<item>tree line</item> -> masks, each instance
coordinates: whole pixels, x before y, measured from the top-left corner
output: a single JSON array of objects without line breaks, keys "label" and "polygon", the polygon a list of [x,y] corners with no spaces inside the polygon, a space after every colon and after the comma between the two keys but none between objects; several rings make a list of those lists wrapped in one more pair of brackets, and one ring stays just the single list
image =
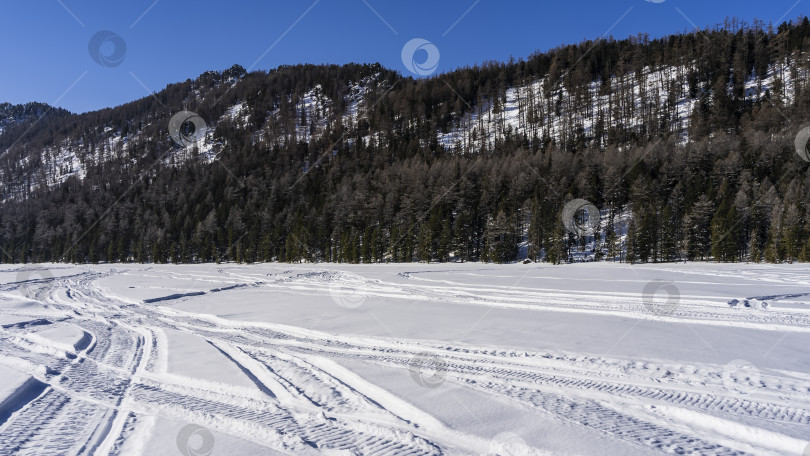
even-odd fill
[{"label": "tree line", "polygon": [[[793,151],[793,138],[810,116],[810,91],[807,83],[810,22],[804,18],[775,27],[730,21],[715,28],[653,40],[643,36],[565,46],[519,60],[464,68],[428,79],[406,78],[377,64],[299,65],[249,73],[237,66],[222,72],[210,72],[123,106],[80,115],[54,110],[8,124],[0,136],[0,175],[4,187],[0,216],[0,261],[138,262],[279,261],[385,262],[432,261],[515,261],[525,256],[536,261],[567,262],[585,250],[593,259],[635,262],[694,260],[783,262],[810,260],[810,233],[806,227],[809,166]],[[168,139],[167,120],[179,109],[192,109],[211,124],[205,150],[179,148]],[[592,236],[579,236],[566,232],[560,219],[563,206],[573,198],[585,198],[603,211],[606,220]],[[54,156],[60,149],[76,154],[85,175],[71,175],[54,186]],[[519,119],[517,129],[498,121],[511,88],[535,87],[518,92]],[[302,110],[303,101],[318,85],[321,109]],[[670,67],[680,72],[668,82],[649,81],[649,75]],[[438,136],[456,128],[465,133],[454,145],[443,144]],[[694,101],[687,118],[679,118],[678,102]],[[353,100],[358,100],[356,117],[345,115]],[[238,116],[228,110],[241,105]]]}]

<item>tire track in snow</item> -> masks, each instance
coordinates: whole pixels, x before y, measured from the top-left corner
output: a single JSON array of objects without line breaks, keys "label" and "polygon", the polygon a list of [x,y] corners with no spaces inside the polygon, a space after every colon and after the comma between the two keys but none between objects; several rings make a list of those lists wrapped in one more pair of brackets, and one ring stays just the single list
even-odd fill
[{"label": "tire track in snow", "polygon": [[[106,275],[87,271],[82,275],[57,280],[52,292],[35,296],[47,302],[51,310],[63,312],[64,319],[95,335],[93,343],[71,361],[46,348],[7,342],[8,332],[0,334],[0,356],[37,366],[52,366],[57,375],[31,371],[50,382],[48,390],[14,414],[1,429],[0,454],[6,449],[32,455],[33,442],[46,442],[48,448],[71,454],[85,454],[97,447],[100,453],[121,448],[122,433],[138,418],[158,414],[196,422],[217,430],[257,441],[284,452],[356,449],[361,454],[442,454],[445,448],[463,448],[458,439],[422,411],[363,381],[330,360],[352,359],[404,370],[412,357],[426,349],[441,356],[447,363],[447,381],[533,407],[560,420],[591,428],[632,444],[667,452],[741,454],[746,447],[713,443],[710,431],[680,429],[678,413],[668,414],[669,428],[651,414],[621,412],[611,405],[643,402],[667,404],[712,415],[728,413],[744,421],[759,420],[800,427],[810,424],[810,403],[787,395],[810,392],[807,380],[781,375],[763,375],[764,387],[752,400],[697,385],[671,379],[644,379],[646,369],[603,358],[587,368],[576,360],[560,359],[549,362],[536,353],[513,354],[465,346],[419,344],[364,337],[341,337],[279,325],[235,322],[148,305],[139,305],[105,296],[92,282]],[[218,348],[272,395],[217,391],[216,386],[165,374],[166,347],[163,329],[176,329],[198,335]],[[436,297],[454,291],[445,287],[407,289]],[[312,275],[270,286],[306,287]],[[376,281],[377,293],[393,294],[386,284]],[[70,435],[50,432],[71,422]],[[81,415],[87,426],[79,427],[70,421]],[[457,293],[452,299],[469,299],[469,293]],[[608,301],[596,305],[615,310],[615,306]],[[519,293],[511,295],[518,301],[527,297]],[[760,325],[763,320],[756,315],[751,321]],[[40,426],[25,426],[33,420]]]},{"label": "tire track in snow", "polygon": [[[138,367],[149,360],[151,349],[144,352],[144,337],[133,338],[123,321],[143,321],[143,313],[130,313],[126,305],[105,302],[104,297],[96,295],[91,287],[84,287],[78,282],[70,285],[69,299],[82,300],[80,304],[64,303],[71,311],[78,309],[82,315],[93,315],[93,319],[78,322],[92,328],[99,335],[73,368],[54,378],[49,397],[62,397],[61,407],[54,407],[52,401],[36,398],[29,409],[37,411],[41,409],[64,410],[70,414],[38,415],[43,426],[29,429],[27,433],[9,425],[7,429],[27,442],[39,442],[46,440],[44,434],[54,428],[69,428],[64,425],[67,416],[85,415],[87,426],[79,431],[72,426],[73,440],[61,434],[57,440],[64,443],[59,452],[81,454],[91,452],[97,447],[102,452],[111,450],[129,416],[129,410],[120,408],[124,398],[130,397],[128,407],[134,410],[164,410],[169,416],[193,417],[216,429],[231,430],[227,425],[222,429],[222,423],[249,428],[264,427],[264,434],[278,437],[279,441],[300,439],[306,447],[321,449],[353,450],[363,454],[442,454],[438,447],[408,431],[392,430],[385,426],[346,417],[326,417],[312,404],[310,412],[292,411],[277,405],[277,413],[268,413],[266,404],[257,409],[233,403],[240,399],[223,402],[199,398],[213,392],[203,391],[195,396],[137,381]],[[246,369],[255,373],[263,367],[244,352],[223,342],[214,343],[242,366],[254,364]],[[276,383],[276,396],[285,396],[279,391],[287,391],[287,406],[301,408],[301,399]],[[26,412],[14,416],[14,422],[21,426],[35,418]],[[258,374],[255,378],[262,384],[272,383],[267,375]],[[288,444],[273,445],[279,449],[302,447]],[[93,407],[96,413],[88,413],[88,407]],[[87,281],[97,276],[90,274]]]}]

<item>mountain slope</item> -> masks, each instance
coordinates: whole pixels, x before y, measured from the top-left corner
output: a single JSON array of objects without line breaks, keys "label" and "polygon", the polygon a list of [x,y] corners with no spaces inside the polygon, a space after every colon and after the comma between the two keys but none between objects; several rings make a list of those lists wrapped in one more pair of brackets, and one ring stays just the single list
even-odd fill
[{"label": "mountain slope", "polygon": [[[793,137],[810,114],[808,43],[810,24],[806,18],[774,29],[732,22],[710,30],[653,40],[643,37],[580,43],[506,63],[490,63],[421,80],[403,77],[378,65],[293,66],[249,74],[237,66],[223,72],[209,72],[124,106],[85,114],[55,116],[22,134],[19,125],[0,134],[0,178],[3,202],[0,239],[5,261],[54,260],[95,261],[326,260],[330,261],[515,260],[523,250],[530,258],[565,261],[587,247],[589,257],[652,261],[692,258],[793,260],[810,256],[804,247],[810,233],[801,225],[808,206],[799,196],[807,187],[807,166],[792,150]],[[600,208],[604,221],[593,234],[566,233],[559,218],[566,201],[583,198]],[[186,110],[195,112],[206,126],[178,144],[167,129],[174,114]],[[629,217],[629,233],[619,226]]]}]

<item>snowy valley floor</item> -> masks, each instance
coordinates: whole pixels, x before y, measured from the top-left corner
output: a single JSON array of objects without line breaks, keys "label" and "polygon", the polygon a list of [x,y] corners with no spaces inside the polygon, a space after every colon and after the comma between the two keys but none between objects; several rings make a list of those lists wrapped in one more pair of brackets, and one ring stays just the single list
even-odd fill
[{"label": "snowy valley floor", "polygon": [[556,266],[537,264],[496,265],[476,264],[329,265],[0,265],[0,455],[68,454],[219,455],[301,454],[354,455],[570,454],[574,455],[719,454],[803,455],[810,437],[810,265],[680,264],[651,265],[583,264]]}]

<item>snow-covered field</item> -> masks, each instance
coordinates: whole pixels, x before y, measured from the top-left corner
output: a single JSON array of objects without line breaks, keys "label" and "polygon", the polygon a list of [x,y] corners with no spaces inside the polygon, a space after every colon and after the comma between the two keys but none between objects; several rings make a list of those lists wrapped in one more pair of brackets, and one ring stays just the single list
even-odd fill
[{"label": "snow-covered field", "polygon": [[532,264],[498,265],[464,264],[346,265],[54,265],[0,266],[0,454],[133,454],[156,455],[323,454],[333,455],[454,454],[806,454],[810,431],[810,268],[806,265],[681,264],[631,266],[599,263],[558,266]]}]

